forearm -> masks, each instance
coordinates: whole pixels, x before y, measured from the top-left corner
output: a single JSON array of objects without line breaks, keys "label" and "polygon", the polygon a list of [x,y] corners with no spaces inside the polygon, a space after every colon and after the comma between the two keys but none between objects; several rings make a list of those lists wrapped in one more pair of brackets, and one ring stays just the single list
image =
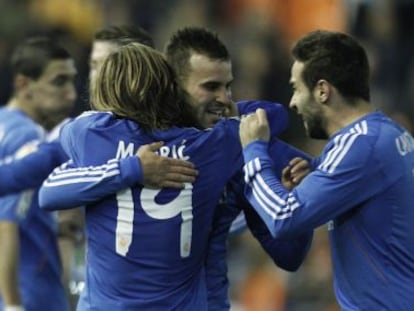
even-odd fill
[{"label": "forearm", "polygon": [[0,249],[2,253],[0,257],[0,291],[4,305],[21,305],[22,303],[20,295],[18,276],[19,254],[19,241],[18,226],[11,222],[2,221],[0,224]]},{"label": "forearm", "polygon": [[311,243],[313,235],[313,231],[311,231],[306,233],[302,234],[295,238],[287,239],[275,239],[268,237],[268,239],[264,241],[262,239],[261,244],[264,249],[273,260],[276,265],[285,270],[293,272],[297,270],[303,262],[309,250]]},{"label": "forearm", "polygon": [[114,193],[138,183],[142,180],[142,174],[139,160],[135,157],[129,157],[118,161],[114,159],[101,166],[89,167],[62,167],[55,170],[43,184],[39,192],[39,204],[41,208],[48,210],[57,210],[73,208],[94,202]]},{"label": "forearm", "polygon": [[273,163],[267,152],[267,142],[256,141],[246,146],[243,151],[245,163],[244,167],[246,187],[245,192],[246,197],[266,225],[269,231],[274,238],[282,238],[295,236],[300,233],[303,233],[312,229],[303,227],[299,228],[295,228],[291,218],[293,212],[298,206],[298,202],[291,198],[291,194],[281,183],[274,172]]},{"label": "forearm", "polygon": [[313,232],[311,231],[305,233],[289,239],[279,239],[273,238],[271,234],[263,221],[251,206],[244,206],[244,213],[246,216],[247,224],[253,235],[257,239],[261,246],[272,259],[276,265],[285,270],[290,271],[296,271],[302,263],[309,249],[312,240]]}]

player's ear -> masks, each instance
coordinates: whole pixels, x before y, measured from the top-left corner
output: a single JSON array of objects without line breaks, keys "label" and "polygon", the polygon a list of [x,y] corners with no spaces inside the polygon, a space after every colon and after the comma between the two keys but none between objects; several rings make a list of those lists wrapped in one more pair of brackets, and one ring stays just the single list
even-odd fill
[{"label": "player's ear", "polygon": [[319,103],[324,104],[326,104],[329,98],[331,90],[331,86],[332,87],[330,83],[323,79],[321,79],[316,83],[315,90],[315,97]]},{"label": "player's ear", "polygon": [[17,74],[14,79],[14,89],[15,91],[19,91],[27,87],[32,79],[22,74]]},{"label": "player's ear", "polygon": [[17,74],[14,80],[14,91],[16,94],[20,94],[20,96],[23,96],[26,100],[30,100],[33,98],[33,94],[32,85],[33,79],[29,77],[22,74]]}]

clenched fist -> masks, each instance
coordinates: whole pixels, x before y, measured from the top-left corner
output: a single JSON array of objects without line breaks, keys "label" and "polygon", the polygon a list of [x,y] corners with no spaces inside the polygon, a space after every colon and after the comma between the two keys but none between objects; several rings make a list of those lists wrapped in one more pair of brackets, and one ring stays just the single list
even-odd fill
[{"label": "clenched fist", "polygon": [[239,133],[242,146],[244,147],[253,141],[258,140],[269,141],[270,137],[270,131],[266,113],[264,109],[258,108],[256,112],[243,117],[241,120]]}]

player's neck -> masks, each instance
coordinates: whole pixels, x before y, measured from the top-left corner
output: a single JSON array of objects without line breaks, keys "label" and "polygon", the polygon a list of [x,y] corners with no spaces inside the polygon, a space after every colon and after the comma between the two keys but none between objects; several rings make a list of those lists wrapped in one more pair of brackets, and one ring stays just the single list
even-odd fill
[{"label": "player's neck", "polygon": [[25,102],[14,96],[8,101],[7,106],[9,108],[21,110],[23,112],[27,115],[37,123],[39,123],[38,117],[35,110],[32,106]]},{"label": "player's neck", "polygon": [[340,130],[351,124],[361,118],[375,111],[375,109],[367,102],[363,101],[359,101],[352,105],[339,105],[332,113],[328,123],[328,130],[329,136],[331,136]]}]

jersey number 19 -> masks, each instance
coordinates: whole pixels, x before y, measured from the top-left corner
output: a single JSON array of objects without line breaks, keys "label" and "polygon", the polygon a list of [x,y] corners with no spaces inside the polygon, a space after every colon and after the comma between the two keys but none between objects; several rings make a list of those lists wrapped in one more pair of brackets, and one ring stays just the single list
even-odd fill
[{"label": "jersey number 19", "polygon": [[[164,204],[158,204],[154,199],[161,190],[155,190],[143,188],[140,194],[140,201],[142,208],[148,216],[155,219],[162,220],[173,218],[180,214],[182,222],[180,228],[180,256],[184,258],[189,256],[191,250],[192,228],[192,221],[193,217],[192,208],[192,190],[193,186],[188,182],[176,198],[169,202]],[[134,205],[132,190],[129,188],[117,193],[118,209],[116,231],[116,252],[125,257],[132,242],[133,233]]]}]

